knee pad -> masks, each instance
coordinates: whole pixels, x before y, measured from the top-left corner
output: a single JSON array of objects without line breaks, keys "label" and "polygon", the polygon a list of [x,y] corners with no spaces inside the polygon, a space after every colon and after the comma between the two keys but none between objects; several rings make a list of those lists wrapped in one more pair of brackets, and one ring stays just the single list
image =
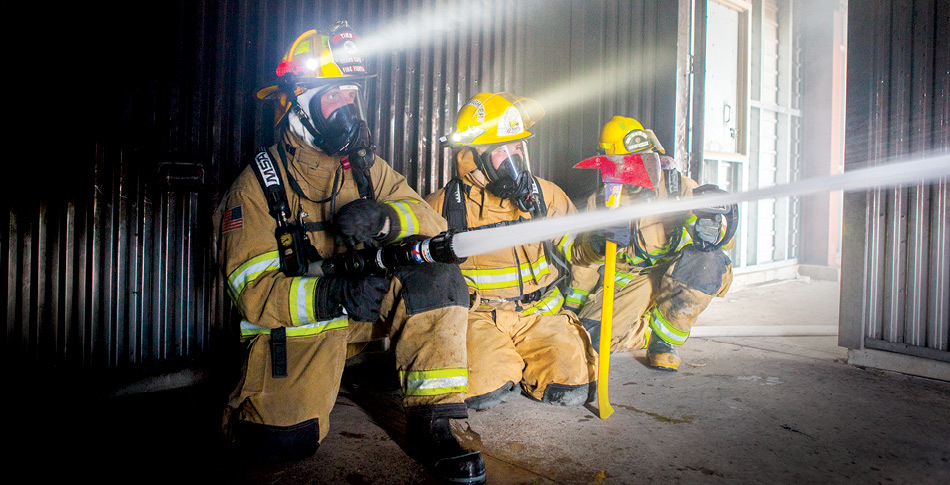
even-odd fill
[{"label": "knee pad", "polygon": [[395,273],[403,286],[402,294],[408,313],[414,314],[451,306],[458,306],[469,307],[469,296],[468,289],[458,265],[442,263],[426,263],[401,268]]},{"label": "knee pad", "polygon": [[723,278],[731,261],[727,255],[721,250],[710,251],[706,252],[687,247],[681,253],[670,274],[672,278],[700,291],[708,295],[716,295],[723,283]]},{"label": "knee pad", "polygon": [[242,421],[238,421],[234,430],[236,450],[240,458],[267,463],[301,460],[312,456],[317,450],[319,446],[319,430],[318,419],[314,418],[294,425],[284,427],[267,425]]},{"label": "knee pad", "polygon": [[585,404],[588,400],[589,396],[589,384],[568,385],[553,383],[546,386],[542,399],[542,402],[554,405],[569,406],[576,406]]},{"label": "knee pad", "polygon": [[517,385],[511,381],[507,381],[503,386],[493,391],[483,394],[466,398],[465,403],[468,408],[478,410],[485,410],[512,399],[519,393],[519,389]]}]

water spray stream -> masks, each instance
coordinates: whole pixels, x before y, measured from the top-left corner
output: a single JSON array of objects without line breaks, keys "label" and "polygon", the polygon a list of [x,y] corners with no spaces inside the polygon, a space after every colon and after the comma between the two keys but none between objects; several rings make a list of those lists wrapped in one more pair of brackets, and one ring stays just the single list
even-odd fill
[{"label": "water spray stream", "polygon": [[681,212],[715,206],[725,206],[749,201],[790,196],[803,196],[840,190],[845,191],[890,187],[950,177],[950,155],[942,154],[937,156],[911,161],[876,166],[829,176],[807,179],[792,183],[772,186],[734,194],[708,196],[627,206],[612,210],[603,210],[515,225],[456,234],[451,247],[457,256],[466,257],[486,253],[505,248],[558,238],[566,234],[576,234],[610,226],[625,221],[663,214]]}]

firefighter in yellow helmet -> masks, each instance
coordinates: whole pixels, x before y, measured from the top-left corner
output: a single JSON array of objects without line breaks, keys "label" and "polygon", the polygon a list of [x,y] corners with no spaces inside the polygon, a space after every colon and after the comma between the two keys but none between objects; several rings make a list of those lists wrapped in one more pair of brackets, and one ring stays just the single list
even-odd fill
[{"label": "firefighter in yellow helmet", "polygon": [[[687,340],[692,326],[714,296],[724,296],[732,281],[731,261],[722,249],[731,247],[737,220],[737,212],[735,206],[710,208],[687,213],[648,218],[580,236],[576,245],[578,262],[603,261],[606,239],[618,244],[611,351],[647,348],[648,364],[655,369],[676,371],[682,361],[676,349]],[[642,186],[624,185],[620,204],[633,204],[722,192],[719,188],[709,184],[701,187],[676,169],[672,158],[662,155],[656,158],[644,158],[645,165],[654,160],[658,165],[644,167],[651,180]],[[632,118],[615,116],[603,126],[600,137],[600,148],[607,156],[654,152],[663,155],[664,150],[654,133]],[[578,274],[572,283],[578,292],[570,296],[568,305],[576,312],[594,340],[599,344],[603,291],[601,277]],[[588,199],[588,210],[604,209],[604,191],[600,189]]]},{"label": "firefighter in yellow helmet", "polygon": [[[472,299],[467,332],[469,387],[465,402],[473,409],[486,409],[511,399],[521,391],[535,400],[556,405],[580,405],[587,402],[590,384],[596,377],[596,357],[588,336],[574,314],[563,310],[564,291],[569,281],[569,263],[574,237],[566,235],[556,240],[518,246],[468,258],[460,265]],[[536,101],[506,93],[478,93],[459,110],[455,131],[441,140],[453,149],[458,176],[426,200],[446,218],[451,229],[465,231],[575,213],[576,209],[563,191],[553,183],[531,175],[527,141],[532,134],[528,130],[545,113]]]},{"label": "firefighter in yellow helmet", "polygon": [[479,484],[486,478],[481,454],[464,450],[452,433],[448,420],[466,418],[467,369],[465,339],[469,298],[457,264],[430,263],[397,269],[392,277],[360,274],[326,275],[314,273],[310,264],[357,247],[386,245],[411,238],[436,235],[446,229],[445,221],[383,160],[375,156],[372,138],[362,111],[362,81],[368,76],[354,31],[343,20],[324,30],[311,30],[298,37],[280,63],[276,84],[259,91],[258,98],[280,100],[279,142],[259,151],[225,194],[215,214],[222,271],[235,306],[242,318],[241,335],[248,352],[243,375],[229,402],[235,447],[244,455],[274,460],[303,458],[314,453],[329,430],[329,415],[337,396],[345,360],[368,340],[391,337],[407,415],[407,438],[411,450],[442,479]]}]

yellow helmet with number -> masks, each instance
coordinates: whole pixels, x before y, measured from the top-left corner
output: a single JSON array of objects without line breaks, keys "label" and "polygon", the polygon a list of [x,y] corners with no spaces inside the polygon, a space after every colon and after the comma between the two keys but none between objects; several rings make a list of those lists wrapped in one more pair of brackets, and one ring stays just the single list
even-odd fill
[{"label": "yellow helmet with number", "polygon": [[450,146],[466,146],[497,145],[528,138],[533,135],[528,129],[545,115],[544,110],[537,101],[505,92],[498,93],[480,93],[475,95],[460,109],[457,117],[455,130],[440,140]]},{"label": "yellow helmet with number", "polygon": [[666,153],[653,131],[644,128],[640,122],[633,118],[619,116],[615,116],[606,123],[601,130],[599,144],[601,149],[608,155],[618,155],[653,151],[661,153]]},{"label": "yellow helmet with number", "polygon": [[359,79],[371,77],[364,63],[364,59],[358,47],[359,39],[349,26],[347,21],[343,20],[333,24],[327,32],[321,32],[315,29],[307,31],[297,38],[283,57],[276,70],[278,82],[257,92],[258,99],[277,99],[282,93],[280,82],[291,82],[297,94],[301,94],[304,90],[323,85],[329,82],[344,82],[350,79]]}]

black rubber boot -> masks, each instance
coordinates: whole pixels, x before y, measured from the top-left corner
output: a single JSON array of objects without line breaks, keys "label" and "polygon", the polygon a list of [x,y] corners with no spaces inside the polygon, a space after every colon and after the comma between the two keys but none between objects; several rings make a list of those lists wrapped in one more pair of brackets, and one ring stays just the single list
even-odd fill
[{"label": "black rubber boot", "polygon": [[510,401],[520,393],[519,387],[511,381],[507,381],[504,385],[494,391],[479,395],[466,398],[465,402],[468,408],[476,410],[484,410],[489,409],[499,404]]},{"label": "black rubber boot", "polygon": [[542,402],[554,405],[569,406],[578,406],[586,403],[589,395],[589,384],[572,385],[568,385],[553,383],[547,385],[543,394]]},{"label": "black rubber boot", "polygon": [[442,406],[432,406],[412,407],[407,410],[407,441],[413,455],[431,470],[433,474],[442,480],[453,483],[479,484],[485,482],[485,464],[479,451],[470,452],[464,449],[452,433],[449,420],[468,417],[461,404],[461,415],[455,405],[444,405],[452,407],[448,410]]},{"label": "black rubber boot", "polygon": [[256,463],[273,463],[302,460],[313,456],[318,448],[319,428],[317,419],[312,419],[295,425],[284,427],[266,425],[241,421],[236,424],[235,432],[235,458]]}]

